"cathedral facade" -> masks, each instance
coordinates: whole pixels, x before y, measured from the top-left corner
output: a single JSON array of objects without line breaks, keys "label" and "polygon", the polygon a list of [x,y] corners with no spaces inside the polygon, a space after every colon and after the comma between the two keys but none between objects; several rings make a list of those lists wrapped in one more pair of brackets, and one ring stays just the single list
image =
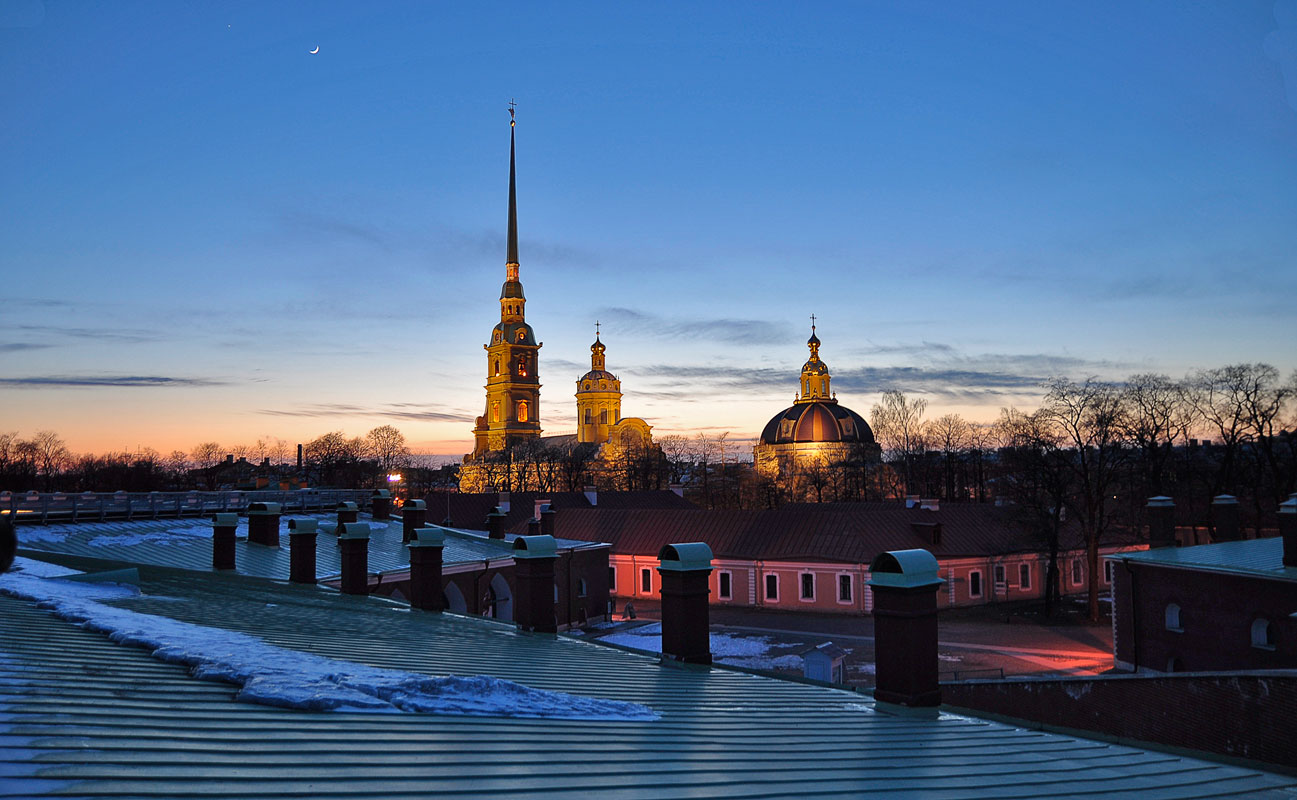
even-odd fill
[{"label": "cathedral facade", "polygon": [[577,433],[544,437],[540,417],[539,351],[542,345],[526,320],[526,300],[520,277],[517,223],[515,122],[511,108],[510,160],[506,274],[500,293],[500,318],[484,348],[486,352],[485,412],[475,420],[473,452],[465,455],[460,475],[460,490],[469,493],[495,490],[540,491],[581,488],[573,483],[603,484],[605,488],[649,488],[642,479],[630,479],[633,460],[639,473],[644,473],[643,465],[662,455],[652,441],[651,428],[643,419],[621,417],[621,381],[605,367],[605,347],[598,334],[591,348],[591,369],[576,382]]}]

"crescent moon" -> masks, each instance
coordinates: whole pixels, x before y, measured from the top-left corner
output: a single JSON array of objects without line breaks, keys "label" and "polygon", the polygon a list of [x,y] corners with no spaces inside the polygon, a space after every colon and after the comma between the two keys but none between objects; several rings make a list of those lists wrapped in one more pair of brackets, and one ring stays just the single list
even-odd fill
[{"label": "crescent moon", "polygon": [[307,51],[311,54],[318,54],[320,50],[320,48],[317,44],[313,50]]}]

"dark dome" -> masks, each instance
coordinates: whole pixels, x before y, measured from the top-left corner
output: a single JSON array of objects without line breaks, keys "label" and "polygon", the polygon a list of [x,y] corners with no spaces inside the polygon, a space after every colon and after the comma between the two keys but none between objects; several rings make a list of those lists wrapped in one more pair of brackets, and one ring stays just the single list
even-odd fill
[{"label": "dark dome", "polygon": [[[516,322],[508,323],[502,322],[495,325],[493,331],[499,333],[504,342],[535,346],[536,342],[533,331],[530,325],[524,322]],[[520,339],[519,332],[522,334]]]},{"label": "dark dome", "polygon": [[814,359],[805,363],[802,369],[803,375],[828,375],[828,368],[826,364],[818,359]]},{"label": "dark dome", "polygon": [[796,403],[775,416],[767,423],[761,434],[761,443],[768,444],[835,442],[872,444],[875,440],[871,428],[857,413],[837,403],[825,402]]},{"label": "dark dome", "polygon": [[513,298],[520,299],[525,299],[522,286],[519,281],[505,281],[502,286],[500,300]]},{"label": "dark dome", "polygon": [[617,380],[615,375],[604,370],[591,370],[584,375],[579,381],[589,381],[608,380],[613,381]]}]

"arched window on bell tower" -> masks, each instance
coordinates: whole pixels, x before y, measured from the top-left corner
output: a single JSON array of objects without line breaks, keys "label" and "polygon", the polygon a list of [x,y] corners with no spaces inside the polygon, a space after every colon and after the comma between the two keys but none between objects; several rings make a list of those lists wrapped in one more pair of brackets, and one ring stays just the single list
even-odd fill
[{"label": "arched window on bell tower", "polygon": [[523,400],[518,402],[517,407],[517,421],[522,422],[527,422],[529,419],[529,410],[527,401]]}]

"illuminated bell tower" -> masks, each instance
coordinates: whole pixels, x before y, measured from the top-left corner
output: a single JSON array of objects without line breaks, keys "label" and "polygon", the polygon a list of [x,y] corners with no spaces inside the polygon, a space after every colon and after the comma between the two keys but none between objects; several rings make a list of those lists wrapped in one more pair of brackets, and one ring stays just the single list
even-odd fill
[{"label": "illuminated bell tower", "polygon": [[602,443],[608,441],[611,427],[620,421],[621,392],[619,379],[605,369],[605,345],[600,341],[597,323],[596,340],[591,346],[591,370],[577,381],[578,442]]},{"label": "illuminated bell tower", "polygon": [[478,418],[474,430],[475,444],[473,456],[475,460],[488,451],[501,451],[521,441],[540,437],[539,402],[538,351],[542,344],[536,341],[532,327],[525,322],[525,296],[520,282],[517,231],[514,108],[510,105],[511,124],[506,278],[500,294],[500,321],[493,329],[490,342],[483,347],[487,352],[486,406],[484,415]]},{"label": "illuminated bell tower", "polygon": [[836,403],[836,399],[831,392],[831,378],[828,367],[819,357],[820,341],[816,335],[815,316],[812,314],[812,333],[807,343],[810,353],[810,359],[802,366],[800,394],[796,399],[796,403],[809,403],[813,402]]}]

